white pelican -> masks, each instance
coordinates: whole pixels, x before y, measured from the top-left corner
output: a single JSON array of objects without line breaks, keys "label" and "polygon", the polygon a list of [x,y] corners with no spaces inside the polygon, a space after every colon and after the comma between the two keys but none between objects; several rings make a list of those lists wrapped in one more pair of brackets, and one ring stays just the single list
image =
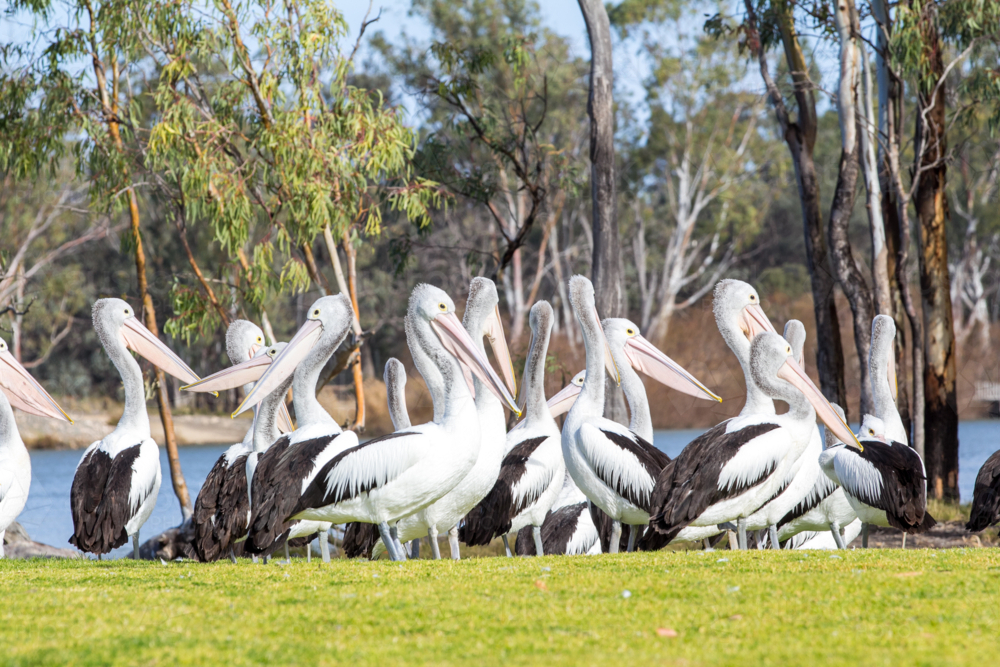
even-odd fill
[{"label": "white pelican", "polygon": [[[823,484],[821,489],[815,488],[818,480],[825,477],[820,468],[818,458],[823,450],[822,440],[820,436],[818,426],[814,423],[806,448],[798,458],[792,463],[786,485],[778,491],[776,496],[770,500],[746,519],[746,530],[755,531],[767,528],[770,542],[773,548],[778,548],[779,540],[777,525],[787,519],[790,512],[802,510],[812,502],[818,502],[820,494],[827,490],[828,486]],[[806,333],[804,325],[800,321],[792,319],[787,322],[784,329],[783,336],[792,348],[792,354],[799,366],[804,369],[803,354]],[[838,414],[842,421],[844,415]]]},{"label": "white pelican", "polygon": [[[633,547],[638,532],[636,526],[645,526],[649,520],[649,504],[654,482],[662,466],[651,445],[623,426],[603,417],[604,401],[604,380],[601,368],[610,363],[608,369],[618,378],[619,372],[612,358],[595,305],[593,284],[582,276],[574,276],[570,281],[570,302],[582,329],[586,352],[587,372],[581,392],[567,416],[562,429],[562,447],[567,468],[580,490],[613,520],[613,525],[609,551],[614,554],[618,551],[622,522],[630,525],[629,549]],[[692,376],[667,358],[638,334],[635,328],[628,338],[632,364],[660,361],[662,370],[676,376],[676,386],[697,397],[719,399]]]},{"label": "white pelican", "polygon": [[[459,536],[455,526],[489,493],[498,478],[507,447],[505,413],[502,403],[474,376],[474,394],[480,432],[479,452],[472,468],[451,491],[418,512],[400,519],[395,525],[398,541],[405,542],[428,535],[434,559],[440,558],[437,536],[442,531],[448,531],[452,559],[459,559]],[[478,277],[472,280],[462,324],[481,355],[485,358],[484,337],[489,340],[507,387],[512,395],[516,393],[512,363],[504,334],[498,306],[499,300],[495,284],[489,279]],[[380,543],[375,543],[372,558],[377,558],[385,549]],[[439,383],[436,379],[429,384]]]},{"label": "white pelican", "polygon": [[[594,555],[602,553],[601,536],[592,518],[588,498],[579,490],[567,471],[564,477],[563,485],[557,498],[541,527],[541,536],[544,553],[548,555]],[[531,556],[537,553],[531,534],[531,527],[525,526],[518,534],[515,549],[517,556]]]},{"label": "white pelican", "polygon": [[430,505],[453,489],[475,465],[479,452],[479,417],[464,376],[467,369],[517,413],[516,403],[475,342],[455,315],[454,303],[441,289],[421,283],[411,294],[408,315],[417,339],[442,374],[444,394],[444,413],[440,423],[431,422],[373,440],[343,451],[323,466],[306,487],[289,518],[337,522],[361,521],[378,525],[381,539],[393,560],[403,560],[404,556],[390,524]]},{"label": "white pelican", "polygon": [[1000,449],[988,458],[979,471],[975,482],[973,499],[969,520],[966,525],[967,529],[973,532],[979,532],[1000,521]]},{"label": "white pelican", "polygon": [[496,536],[502,536],[507,555],[512,556],[507,536],[531,525],[536,556],[544,554],[541,526],[560,493],[566,473],[562,452],[560,431],[545,400],[544,389],[544,373],[553,317],[552,306],[546,301],[538,301],[530,309],[529,322],[532,333],[522,381],[522,402],[525,415],[522,424],[507,435],[506,453],[492,489],[469,514],[462,529],[463,539],[469,545],[486,545]]},{"label": "white pelican", "polygon": [[[233,445],[220,457],[208,475],[196,502],[193,518],[196,532],[195,550],[202,561],[215,561],[227,552],[235,563],[237,546],[246,536],[250,512],[248,479],[246,473],[249,457],[258,455],[255,446],[257,428],[256,415],[242,442]],[[227,349],[234,366],[186,388],[192,391],[220,391],[233,388],[243,383],[245,393],[249,393],[255,381],[284,347],[284,342],[263,348],[263,334],[258,327],[244,320],[235,320],[227,332]],[[284,432],[290,432],[292,428],[284,401],[276,402],[277,415],[274,426]],[[280,432],[269,440],[260,451],[280,436]]]},{"label": "white pelican", "polygon": [[405,367],[397,358],[391,358],[386,361],[384,372],[384,381],[386,386],[388,410],[395,431],[403,430],[409,428],[411,424],[407,409],[405,393],[406,377]]},{"label": "white pelican", "polygon": [[93,308],[93,324],[104,348],[122,378],[125,396],[124,412],[114,432],[88,447],[77,467],[70,494],[74,533],[69,542],[81,550],[101,555],[125,544],[131,535],[133,543],[133,558],[139,559],[139,530],[153,511],[161,481],[158,445],[151,439],[142,373],[138,364],[128,351],[134,351],[167,373],[187,383],[198,381],[198,376],[174,353],[138,321],[131,306],[121,299],[108,298],[95,301]]},{"label": "white pelican", "polygon": [[763,332],[753,337],[750,353],[751,378],[766,397],[788,402],[789,412],[779,415],[750,415],[738,417],[718,425],[687,445],[657,482],[657,497],[661,499],[653,519],[654,525],[670,539],[687,525],[708,526],[738,520],[739,548],[746,549],[746,518],[772,498],[789,481],[792,466],[808,445],[817,416],[841,439],[856,443],[855,437],[794,359],[791,346],[777,333]]},{"label": "white pelican", "polygon": [[908,446],[895,403],[896,385],[893,342],[895,334],[895,324],[889,316],[879,315],[874,320],[869,364],[876,415],[865,415],[861,432],[863,439],[825,450],[820,458],[823,471],[835,482],[841,486],[862,524],[862,544],[867,548],[868,524],[896,527],[906,533],[922,533],[937,523],[926,510],[926,478],[923,463],[916,451]]},{"label": "white pelican", "polygon": [[308,545],[313,534],[320,533],[321,550],[331,525],[324,521],[296,522],[287,521],[290,511],[295,505],[302,490],[324,463],[341,451],[357,444],[357,433],[343,430],[316,400],[316,389],[322,369],[347,335],[353,318],[352,306],[346,294],[320,297],[311,307],[305,322],[295,335],[274,359],[235,412],[234,416],[256,405],[292,377],[293,405],[298,428],[290,434],[280,437],[258,455],[255,466],[248,460],[248,470],[252,475],[250,487],[251,513],[248,535],[244,549],[248,553],[267,556],[290,540],[300,538]]},{"label": "white pelican", "polygon": [[3,541],[6,530],[24,508],[28,496],[31,479],[31,463],[29,454],[19,434],[12,410],[12,406],[30,414],[73,422],[69,417],[9,351],[6,341],[0,338],[0,558],[4,558]]}]

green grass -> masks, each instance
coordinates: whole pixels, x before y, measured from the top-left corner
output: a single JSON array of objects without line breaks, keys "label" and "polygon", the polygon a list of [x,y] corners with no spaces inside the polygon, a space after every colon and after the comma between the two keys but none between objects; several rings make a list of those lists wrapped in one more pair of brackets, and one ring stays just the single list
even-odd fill
[{"label": "green grass", "polygon": [[320,664],[324,665],[415,664],[723,664],[727,665],[894,664],[919,665],[996,664],[1000,626],[1000,551],[991,548],[928,551],[775,552],[685,552],[588,557],[498,558],[404,563],[345,561],[261,565],[176,563],[0,561],[0,664],[7,665],[169,665]]}]

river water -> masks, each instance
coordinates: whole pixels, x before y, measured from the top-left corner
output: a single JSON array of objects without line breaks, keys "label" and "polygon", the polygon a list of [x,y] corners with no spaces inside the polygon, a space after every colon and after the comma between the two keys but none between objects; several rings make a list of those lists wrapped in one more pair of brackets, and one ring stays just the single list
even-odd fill
[{"label": "river water", "polygon": [[[72,521],[69,504],[69,494],[74,472],[83,452],[79,450],[43,451],[31,451],[33,476],[29,498],[19,520],[34,540],[60,547],[67,547],[72,531]],[[984,461],[1000,447],[1000,421],[970,421],[959,423],[960,444],[959,483],[962,502],[971,502],[975,477]],[[181,519],[180,509],[171,485],[165,449],[160,448],[163,480],[154,512],[142,529],[141,537],[145,539],[179,523]],[[195,499],[205,477],[228,445],[180,447],[180,460],[191,495]],[[662,430],[655,433],[654,444],[672,458],[677,456],[686,444],[701,434],[703,430]],[[132,549],[130,544],[110,553],[110,558],[122,557]]]}]

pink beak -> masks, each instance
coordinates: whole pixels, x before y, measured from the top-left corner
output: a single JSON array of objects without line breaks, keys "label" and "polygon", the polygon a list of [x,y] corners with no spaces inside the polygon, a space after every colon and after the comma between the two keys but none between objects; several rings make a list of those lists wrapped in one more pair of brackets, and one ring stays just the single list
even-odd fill
[{"label": "pink beak", "polygon": [[844,422],[797,362],[790,356],[778,371],[778,377],[787,381],[803,393],[806,398],[813,406],[819,419],[824,423],[839,440],[862,451],[863,449],[856,436]]},{"label": "pink beak", "polygon": [[127,348],[135,352],[163,371],[184,382],[189,383],[198,381],[199,377],[171,350],[147,329],[134,317],[128,317],[120,330]]},{"label": "pink beak", "polygon": [[764,332],[768,332],[777,333],[769,319],[760,306],[755,304],[744,307],[741,316],[741,326],[748,340],[752,341],[757,334]]},{"label": "pink beak", "polygon": [[515,400],[486,359],[478,349],[460,321],[453,313],[444,313],[436,316],[429,322],[432,328],[447,351],[459,361],[460,366],[467,369],[477,377],[515,414],[521,415]]},{"label": "pink beak", "polygon": [[686,394],[699,398],[721,402],[721,398],[708,389],[692,375],[650,343],[643,336],[637,334],[627,340],[624,351],[634,369],[645,374],[663,384]]},{"label": "pink beak", "polygon": [[27,413],[45,417],[74,422],[45,390],[17,361],[9,351],[2,351],[0,355],[0,388],[12,406]]},{"label": "pink beak", "polygon": [[548,399],[547,404],[553,418],[557,417],[569,411],[582,390],[582,383],[578,384],[575,379],[558,392]]},{"label": "pink beak", "polygon": [[234,417],[251,408],[259,402],[276,388],[293,373],[298,365],[309,353],[317,343],[323,331],[322,324],[317,320],[307,320],[283,350],[273,360],[237,409],[232,415]]}]

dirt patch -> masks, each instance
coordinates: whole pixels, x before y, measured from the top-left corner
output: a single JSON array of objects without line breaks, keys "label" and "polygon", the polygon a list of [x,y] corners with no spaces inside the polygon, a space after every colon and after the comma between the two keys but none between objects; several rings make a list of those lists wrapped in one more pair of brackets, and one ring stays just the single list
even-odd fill
[{"label": "dirt patch", "polygon": [[[997,535],[997,527],[978,533],[973,533],[965,529],[963,521],[947,521],[939,523],[927,533],[907,536],[906,545],[907,549],[935,549],[993,547],[1000,545],[1000,540]],[[892,528],[872,527],[869,539],[869,547],[880,548],[900,548],[902,543],[902,532]],[[848,546],[861,548],[861,538],[859,537]]]}]

